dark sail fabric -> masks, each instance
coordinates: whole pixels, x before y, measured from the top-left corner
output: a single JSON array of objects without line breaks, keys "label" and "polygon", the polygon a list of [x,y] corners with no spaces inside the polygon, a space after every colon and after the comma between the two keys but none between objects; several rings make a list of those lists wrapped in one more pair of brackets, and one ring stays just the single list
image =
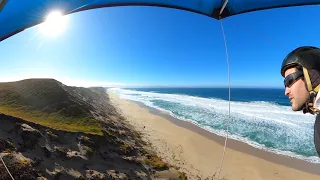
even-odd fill
[{"label": "dark sail fabric", "polygon": [[64,14],[68,14],[91,9],[116,6],[154,6],[172,8],[190,11],[217,19],[221,19],[235,15],[259,10],[294,6],[313,5],[319,4],[320,0],[283,0],[279,1],[263,0],[228,0],[222,14],[220,16],[220,11],[226,1],[218,0],[139,0],[33,0],[29,1],[21,0],[0,0],[0,41],[5,39],[27,28],[38,24],[44,21],[44,19],[49,12],[55,10],[59,10]]}]

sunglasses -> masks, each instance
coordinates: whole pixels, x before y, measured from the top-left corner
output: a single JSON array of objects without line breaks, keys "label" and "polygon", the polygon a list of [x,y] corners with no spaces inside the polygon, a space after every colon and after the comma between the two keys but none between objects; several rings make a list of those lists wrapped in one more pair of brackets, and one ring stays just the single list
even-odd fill
[{"label": "sunglasses", "polygon": [[285,87],[291,87],[299,78],[303,77],[303,72],[299,71],[296,72],[291,74],[290,74],[284,79],[284,83]]}]

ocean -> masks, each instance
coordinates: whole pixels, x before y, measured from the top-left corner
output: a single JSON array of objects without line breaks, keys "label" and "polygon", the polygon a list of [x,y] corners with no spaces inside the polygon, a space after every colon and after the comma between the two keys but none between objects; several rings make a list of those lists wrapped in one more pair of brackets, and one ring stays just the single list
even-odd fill
[{"label": "ocean", "polygon": [[[317,156],[313,141],[313,129],[315,118],[313,115],[292,111],[289,100],[284,94],[284,89],[244,88],[231,88],[230,117],[229,138],[244,142],[254,147],[275,153],[293,157],[314,163],[320,163],[320,159]],[[229,93],[228,88],[135,88],[125,89],[113,88],[112,91],[120,96],[120,98],[140,102],[150,107],[170,113],[174,117],[183,121],[188,121],[212,133],[222,136],[226,136],[226,123],[229,117]]]}]

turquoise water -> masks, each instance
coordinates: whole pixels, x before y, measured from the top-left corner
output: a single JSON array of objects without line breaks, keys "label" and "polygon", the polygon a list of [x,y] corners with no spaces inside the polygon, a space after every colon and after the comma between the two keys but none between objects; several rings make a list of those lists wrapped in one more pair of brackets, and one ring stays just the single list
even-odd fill
[{"label": "turquoise water", "polygon": [[236,140],[242,141],[255,147],[276,153],[294,157],[315,163],[320,163],[320,159],[317,156],[313,142],[313,132],[314,116],[292,111],[290,105],[288,98],[284,96],[284,91],[280,89],[231,89],[230,116],[230,120],[229,117],[229,112],[228,89],[224,88],[157,88],[150,89],[111,89],[122,98],[141,102],[150,107],[169,112],[174,117],[184,121],[189,121],[204,129],[221,136],[225,136],[226,132],[226,122],[228,118],[230,123],[229,132],[229,137]]}]

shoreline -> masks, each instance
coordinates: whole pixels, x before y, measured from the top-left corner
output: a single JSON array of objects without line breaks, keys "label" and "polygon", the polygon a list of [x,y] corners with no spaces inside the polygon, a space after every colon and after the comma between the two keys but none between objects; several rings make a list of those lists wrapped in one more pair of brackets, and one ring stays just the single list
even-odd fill
[{"label": "shoreline", "polygon": [[[248,144],[247,143],[228,138],[227,143],[227,147],[240,152],[249,154],[273,163],[275,163],[306,172],[314,174],[320,175],[320,164],[313,163],[292,157],[274,153],[253,147]],[[166,112],[157,109],[146,105],[141,102],[129,100],[126,100],[139,105],[139,106],[143,108],[148,109],[150,113],[160,116],[180,127],[186,128],[216,142],[221,145],[224,146],[225,141],[225,137],[220,136],[206,130],[190,122],[181,120],[172,116]]]},{"label": "shoreline", "polygon": [[[219,169],[222,155],[225,138],[208,131],[190,122],[181,120],[173,117],[168,113],[145,105],[139,102],[122,99],[115,93],[108,91],[111,103],[125,116],[127,120],[135,129],[141,133],[143,138],[148,142],[157,153],[169,163],[178,167],[188,175],[188,179],[203,179],[215,177]],[[225,156],[220,178],[226,178],[227,180],[248,179],[256,180],[263,179],[288,179],[292,180],[309,179],[320,179],[320,165],[284,155],[277,154],[253,147],[246,143],[232,139],[228,139]]]}]

